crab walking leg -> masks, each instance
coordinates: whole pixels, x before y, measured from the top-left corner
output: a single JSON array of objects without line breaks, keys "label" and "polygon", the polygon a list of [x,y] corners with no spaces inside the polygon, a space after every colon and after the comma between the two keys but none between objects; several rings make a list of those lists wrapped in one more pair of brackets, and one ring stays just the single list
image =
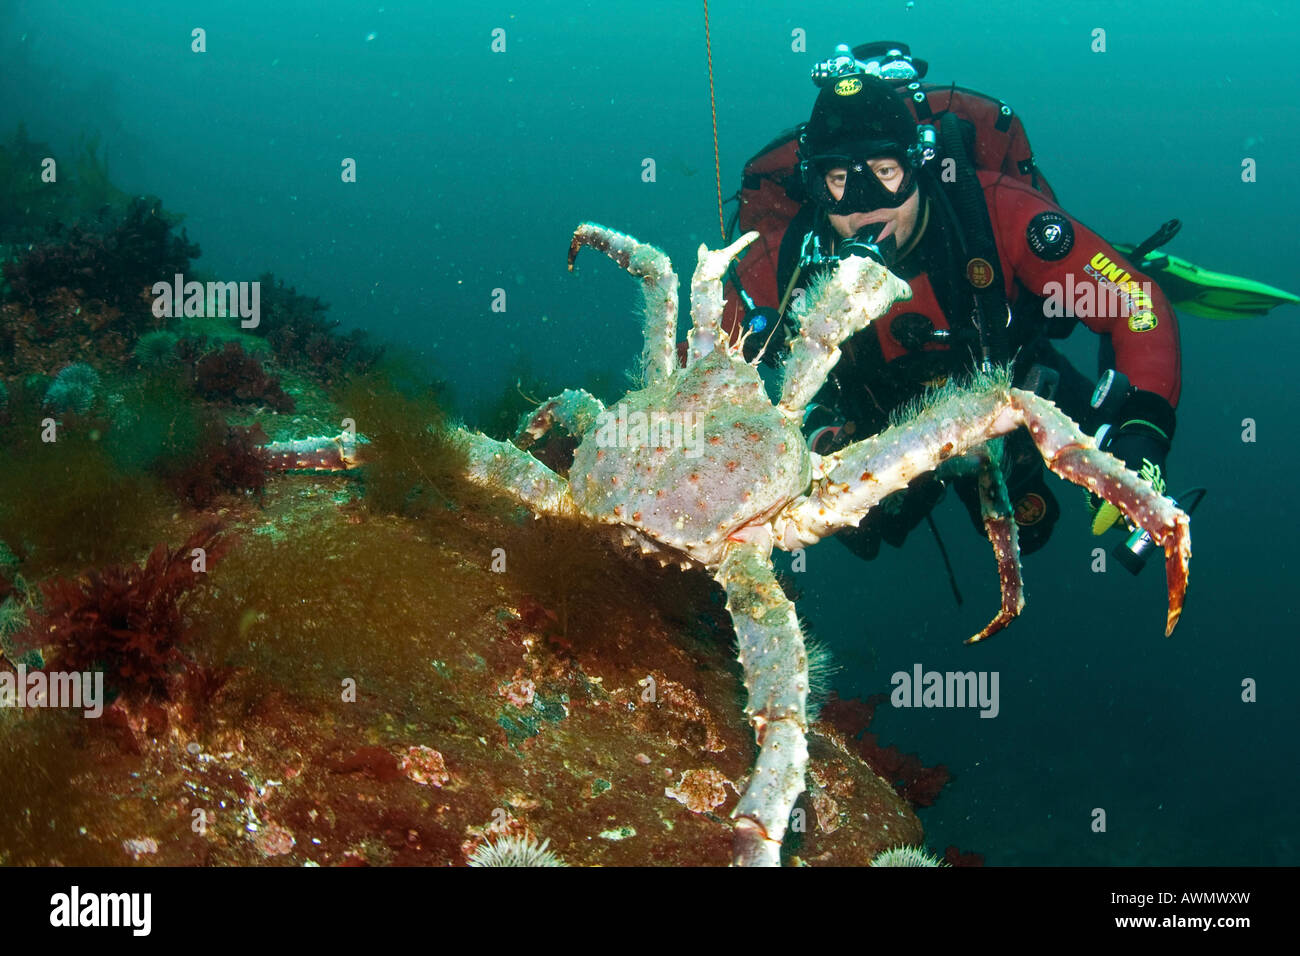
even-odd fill
[{"label": "crab walking leg", "polygon": [[1131,523],[1146,530],[1165,550],[1169,603],[1166,634],[1171,634],[1183,607],[1191,551],[1188,516],[1115,458],[1103,452],[1068,417],[1048,401],[1026,391],[992,384],[978,391],[951,390],[915,418],[816,461],[817,477],[810,495],[794,503],[773,525],[779,545],[787,550],[815,542],[842,527],[858,524],[867,511],[888,495],[905,487],[914,477],[934,470],[951,457],[968,454],[975,447],[1025,425],[1049,468],[1064,479],[1087,488],[1116,506]]},{"label": "crab walking leg", "polygon": [[977,483],[984,526],[997,560],[999,576],[1001,604],[999,612],[992,621],[965,643],[978,642],[1005,628],[1025,607],[1022,570],[1019,558],[1018,530],[1000,463],[1000,441],[987,446],[989,450],[979,452],[980,462]]},{"label": "crab walking leg", "polygon": [[501,442],[481,434],[456,428],[451,437],[452,446],[466,455],[466,476],[475,483],[510,496],[537,512],[553,514],[570,514],[574,509],[567,482],[529,454],[510,443]]},{"label": "crab walking leg", "polygon": [[645,305],[645,341],[642,355],[643,385],[647,386],[664,381],[677,368],[676,331],[678,307],[678,278],[667,255],[657,248],[639,241],[632,237],[596,223],[585,222],[579,225],[572,238],[568,256],[568,268],[572,273],[577,254],[584,245],[603,252],[629,273],[641,279]]},{"label": "crab walking leg", "polygon": [[887,313],[895,302],[912,298],[910,287],[879,264],[867,258],[854,256],[844,260],[830,277],[813,289],[810,308],[799,320],[800,329],[785,363],[781,398],[777,407],[792,417],[801,417],[807,404],[820,389],[840,357],[839,344]]},{"label": "crab walking leg", "polygon": [[688,364],[692,364],[723,345],[726,340],[721,328],[721,320],[725,306],[724,289],[721,281],[732,261],[761,234],[752,230],[724,249],[711,252],[704,243],[699,246],[697,266],[692,278],[691,291],[692,327],[688,334]]},{"label": "crab walking leg", "polygon": [[579,438],[598,422],[605,409],[603,403],[583,389],[567,389],[558,396],[546,401],[533,412],[524,417],[514,439],[514,444],[521,449],[527,449],[558,424],[574,437]]},{"label": "crab walking leg", "polygon": [[295,440],[269,442],[262,446],[267,456],[267,467],[273,471],[346,471],[354,469],[364,463],[364,453],[361,446],[369,442],[364,437],[343,432],[336,436],[318,436]]},{"label": "crab walking leg", "polygon": [[735,810],[734,864],[749,866],[780,866],[780,846],[796,800],[805,788],[808,672],[807,654],[793,604],[784,594],[775,577],[770,560],[771,542],[769,537],[763,542],[749,542],[731,546],[715,576],[727,594],[727,606],[735,627],[748,697],[747,710],[760,750],[750,782]]},{"label": "crab walking leg", "polygon": [[1024,598],[1022,570],[1019,559],[1018,529],[1002,470],[1003,439],[996,439],[973,449],[963,457],[951,458],[939,467],[937,474],[943,479],[962,477],[974,478],[979,497],[982,519],[987,537],[994,551],[998,567],[1000,587],[1000,609],[993,621],[965,643],[978,642],[1005,628],[1024,609]]}]

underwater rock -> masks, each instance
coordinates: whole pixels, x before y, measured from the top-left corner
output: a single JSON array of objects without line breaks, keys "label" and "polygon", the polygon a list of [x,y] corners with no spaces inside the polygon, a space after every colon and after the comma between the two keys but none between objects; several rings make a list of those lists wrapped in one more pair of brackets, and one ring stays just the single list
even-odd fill
[{"label": "underwater rock", "polygon": [[263,320],[252,334],[265,337],[281,366],[308,371],[315,380],[330,385],[339,384],[347,375],[367,372],[381,357],[385,349],[371,340],[369,333],[361,329],[354,329],[345,334],[339,332],[340,320],[324,318],[329,306],[318,298],[300,294],[270,272],[259,275]]},{"label": "underwater rock", "polygon": [[[546,519],[534,521],[464,505],[432,511],[421,521],[370,512],[350,498],[347,478],[293,474],[269,484],[262,508],[241,500],[226,509],[227,533],[239,541],[186,604],[187,650],[162,699],[116,699],[98,722],[55,711],[4,711],[0,774],[9,783],[0,794],[0,863],[88,865],[460,865],[506,838],[540,833],[569,865],[726,865],[731,861],[731,811],[756,757],[721,595],[705,575],[653,567],[587,527]],[[889,847],[921,843],[921,827],[909,806],[824,722],[809,732],[811,794],[800,802],[786,848],[787,862],[861,866]],[[158,851],[133,855],[123,851],[123,840],[154,841]],[[505,550],[508,571],[493,572],[493,548]],[[688,807],[665,790],[701,796]]]}]

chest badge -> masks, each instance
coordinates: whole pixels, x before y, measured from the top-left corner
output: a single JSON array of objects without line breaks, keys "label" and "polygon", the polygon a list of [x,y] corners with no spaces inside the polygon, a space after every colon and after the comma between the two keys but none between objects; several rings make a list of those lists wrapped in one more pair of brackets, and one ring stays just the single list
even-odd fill
[{"label": "chest badge", "polygon": [[967,278],[974,287],[981,289],[987,288],[994,280],[994,271],[992,265],[984,258],[974,257],[967,263],[966,272]]},{"label": "chest badge", "polygon": [[1046,515],[1047,507],[1045,501],[1041,496],[1033,492],[1029,492],[1016,502],[1014,508],[1014,519],[1018,525],[1023,527],[1035,525]]}]

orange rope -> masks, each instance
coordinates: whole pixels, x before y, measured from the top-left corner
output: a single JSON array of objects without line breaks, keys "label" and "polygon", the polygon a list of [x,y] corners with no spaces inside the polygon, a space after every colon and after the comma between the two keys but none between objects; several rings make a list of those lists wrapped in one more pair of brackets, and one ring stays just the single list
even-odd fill
[{"label": "orange rope", "polygon": [[713,131],[713,140],[715,156],[715,178],[717,186],[717,197],[720,231],[725,242],[726,236],[721,189],[720,164],[718,141],[716,107],[714,95],[714,88],[708,10],[708,0],[703,0],[708,66],[710,101]]}]

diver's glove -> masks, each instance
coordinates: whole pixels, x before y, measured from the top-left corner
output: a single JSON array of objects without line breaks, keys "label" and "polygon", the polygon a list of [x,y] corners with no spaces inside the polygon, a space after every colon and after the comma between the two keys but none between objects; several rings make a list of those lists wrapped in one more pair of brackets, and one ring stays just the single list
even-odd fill
[{"label": "diver's glove", "polygon": [[[1175,412],[1167,400],[1155,393],[1134,389],[1119,410],[1115,425],[1108,430],[1099,444],[1100,448],[1124,462],[1127,467],[1152,484],[1158,493],[1166,494],[1166,460],[1176,424]],[[1092,533],[1099,536],[1113,526],[1122,517],[1119,509],[1094,494],[1089,494],[1092,517]]]}]

